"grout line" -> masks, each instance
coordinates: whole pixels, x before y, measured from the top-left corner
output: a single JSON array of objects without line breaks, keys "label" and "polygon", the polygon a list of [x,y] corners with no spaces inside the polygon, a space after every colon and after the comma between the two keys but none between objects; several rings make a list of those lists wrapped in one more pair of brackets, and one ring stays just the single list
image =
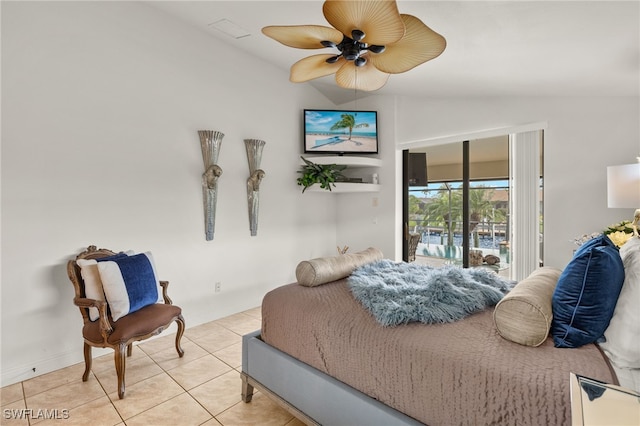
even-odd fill
[{"label": "grout line", "polygon": [[120,418],[123,423],[124,419],[120,412],[117,409],[113,403],[112,399],[110,398],[108,393],[103,383],[98,378],[93,371],[93,370],[90,371],[92,377],[93,375],[93,379],[96,380],[102,389],[109,403],[113,408],[116,413]]}]

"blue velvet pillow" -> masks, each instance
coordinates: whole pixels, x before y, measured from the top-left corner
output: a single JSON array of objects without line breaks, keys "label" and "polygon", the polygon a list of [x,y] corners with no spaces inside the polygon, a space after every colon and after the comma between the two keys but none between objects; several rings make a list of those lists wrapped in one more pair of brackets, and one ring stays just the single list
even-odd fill
[{"label": "blue velvet pillow", "polygon": [[562,348],[576,348],[589,343],[595,342],[602,337],[612,317],[624,280],[624,268],[618,249],[606,235],[602,234],[586,243],[578,249],[558,280],[552,299],[553,316],[551,330],[555,346]]},{"label": "blue velvet pillow", "polygon": [[107,301],[114,321],[129,313],[134,312],[148,305],[160,302],[162,294],[156,276],[151,253],[147,252],[134,255],[111,259],[111,260],[98,262],[97,265]]}]

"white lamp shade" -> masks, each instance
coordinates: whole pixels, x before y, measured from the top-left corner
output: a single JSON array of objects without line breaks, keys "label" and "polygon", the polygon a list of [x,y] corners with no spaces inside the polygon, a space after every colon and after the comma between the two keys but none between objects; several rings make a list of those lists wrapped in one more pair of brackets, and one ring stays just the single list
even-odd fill
[{"label": "white lamp shade", "polygon": [[607,178],[608,208],[636,208],[640,207],[640,163],[607,167]]}]

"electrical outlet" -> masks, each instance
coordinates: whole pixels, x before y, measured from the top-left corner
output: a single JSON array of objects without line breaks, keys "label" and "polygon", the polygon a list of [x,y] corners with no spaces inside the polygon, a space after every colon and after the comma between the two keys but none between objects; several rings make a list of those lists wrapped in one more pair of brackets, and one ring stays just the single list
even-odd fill
[{"label": "electrical outlet", "polygon": [[221,282],[215,282],[214,289],[214,290],[216,293],[221,291]]}]

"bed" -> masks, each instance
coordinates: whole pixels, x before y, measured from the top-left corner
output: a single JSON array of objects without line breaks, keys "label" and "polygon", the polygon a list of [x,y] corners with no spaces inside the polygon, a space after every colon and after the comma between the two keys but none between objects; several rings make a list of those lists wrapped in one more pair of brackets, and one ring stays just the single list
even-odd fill
[{"label": "bed", "polygon": [[307,424],[338,425],[368,425],[531,424],[571,424],[569,383],[570,372],[604,382],[617,384],[616,375],[598,346],[590,344],[574,349],[556,349],[550,337],[536,348],[517,344],[502,338],[494,326],[493,309],[489,308],[456,322],[444,324],[411,323],[395,327],[382,327],[351,294],[346,277],[317,286],[307,287],[294,283],[275,288],[264,297],[262,305],[262,329],[243,337],[242,365],[243,401],[250,402],[254,387],[265,393]]},{"label": "bed", "polygon": [[570,350],[554,348],[550,338],[538,348],[521,346],[501,338],[493,326],[491,309],[454,323],[435,325],[414,323],[392,328],[381,327],[350,295],[345,279],[324,286],[310,288],[291,283],[267,294],[263,302],[263,325],[260,334],[244,336],[242,373],[245,384],[243,400],[250,399],[249,385],[264,391],[284,404],[299,418],[307,422],[326,425],[365,424],[566,424],[570,423],[569,372],[616,384],[616,379],[605,358],[594,344]]}]

